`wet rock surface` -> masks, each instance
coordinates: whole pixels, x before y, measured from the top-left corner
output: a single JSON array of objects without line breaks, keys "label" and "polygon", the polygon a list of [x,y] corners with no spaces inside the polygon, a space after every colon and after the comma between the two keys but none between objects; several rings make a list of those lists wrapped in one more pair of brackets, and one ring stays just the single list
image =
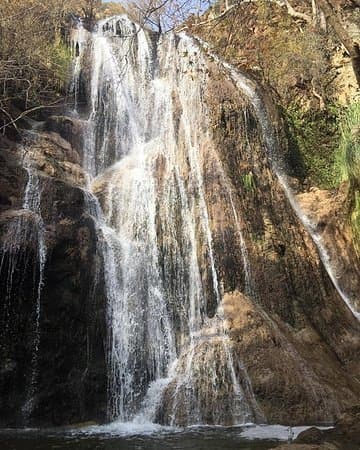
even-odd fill
[{"label": "wet rock surface", "polygon": [[46,121],[45,125],[45,129],[49,132],[56,133],[68,142],[72,147],[80,156],[82,158],[83,154],[84,142],[84,121],[78,118],[71,117],[65,116],[50,116]]},{"label": "wet rock surface", "polygon": [[[82,188],[84,175],[79,163],[79,156],[70,144],[56,133],[38,132],[31,135],[26,134],[22,145],[7,141],[1,141],[0,190],[2,194],[0,222],[1,274],[1,296],[0,319],[1,323],[0,360],[0,426],[39,425],[60,425],[92,419],[104,421],[106,413],[106,369],[105,356],[106,334],[106,317],[100,257],[97,251],[97,237],[93,220],[88,213]],[[40,199],[41,218],[43,222],[46,250],[46,257],[39,306],[39,325],[35,326],[37,311],[39,276],[39,214],[22,208],[29,174],[25,169],[25,158],[29,158],[38,183]],[[36,345],[36,333],[40,339]],[[33,348],[38,344],[38,352]]]},{"label": "wet rock surface", "polygon": [[348,210],[347,192],[349,187],[347,183],[343,183],[338,190],[334,192],[313,188],[306,192],[297,195],[297,199],[301,207],[311,221],[314,228],[321,238],[328,253],[329,259],[334,267],[337,280],[340,286],[348,296],[355,310],[360,311],[360,262],[352,243],[352,236],[348,219]]},{"label": "wet rock surface", "polygon": [[309,450],[313,449],[326,450],[355,450],[359,448],[360,444],[360,406],[356,405],[342,413],[337,421],[336,421],[334,429],[324,430],[320,430],[314,427],[306,430],[299,434],[299,435],[291,445],[280,445],[275,449],[284,450],[290,449]]},{"label": "wet rock surface", "polygon": [[[215,146],[207,146],[203,156],[205,187],[217,262],[224,292],[222,305],[228,321],[228,329],[251,380],[255,396],[267,419],[274,423],[311,423],[334,420],[345,407],[359,402],[359,324],[335,289],[320,260],[317,249],[293,210],[275,174],[271,161],[274,157],[266,146],[263,133],[252,105],[236,90],[217,75],[212,74],[207,100],[209,107]],[[352,272],[353,284],[359,282],[359,271],[346,259],[343,266]],[[287,149],[279,132],[278,151]],[[282,124],[273,114],[273,124]],[[267,114],[272,115],[271,104]]]}]

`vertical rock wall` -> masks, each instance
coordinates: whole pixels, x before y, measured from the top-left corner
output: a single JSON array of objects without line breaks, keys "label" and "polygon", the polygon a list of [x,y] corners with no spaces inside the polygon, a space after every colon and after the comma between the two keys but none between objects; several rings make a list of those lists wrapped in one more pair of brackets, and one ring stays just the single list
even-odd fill
[{"label": "vertical rock wall", "polygon": [[[79,159],[75,148],[57,134],[43,132],[26,137],[23,145],[2,141],[0,180],[2,196],[0,219],[1,277],[1,291],[0,319],[1,323],[0,360],[0,426],[39,425],[59,425],[89,420],[104,420],[106,413],[106,302],[103,290],[102,258],[97,249],[97,237],[94,223],[87,210],[83,189],[84,175],[78,163]],[[22,207],[29,175],[24,168],[24,156],[26,152],[38,182],[41,216],[45,228],[46,260],[41,289],[38,331],[35,326],[36,305],[39,285],[38,242],[39,216]],[[38,349],[34,348],[37,331],[39,335]]]}]

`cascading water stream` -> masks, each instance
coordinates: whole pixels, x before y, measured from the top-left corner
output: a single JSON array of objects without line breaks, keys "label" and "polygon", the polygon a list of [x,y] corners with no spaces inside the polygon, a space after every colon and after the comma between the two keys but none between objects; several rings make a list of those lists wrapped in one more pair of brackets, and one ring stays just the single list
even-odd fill
[{"label": "cascading water stream", "polygon": [[79,19],[76,28],[72,29],[70,40],[70,46],[73,57],[73,62],[72,79],[70,85],[70,93],[72,94],[73,102],[73,106],[72,111],[75,116],[79,115],[78,114],[80,91],[82,60],[87,39],[87,33],[84,27],[81,19]]},{"label": "cascading water stream", "polygon": [[231,73],[234,79],[242,89],[249,97],[253,105],[262,129],[263,135],[267,148],[270,153],[273,163],[274,170],[293,209],[302,223],[309,233],[318,249],[321,260],[326,270],[336,289],[341,297],[355,317],[360,321],[360,312],[356,310],[349,298],[343,289],[339,284],[334,268],[325,245],[322,240],[321,236],[316,231],[314,225],[301,209],[287,180],[287,178],[276,151],[276,142],[272,128],[266,113],[266,109],[256,91],[250,83],[243,76],[236,73],[231,68]]},{"label": "cascading water stream", "polygon": [[40,179],[35,170],[31,168],[31,162],[28,162],[26,169],[28,176],[28,181],[26,187],[24,198],[23,209],[31,211],[36,215],[37,223],[37,254],[39,276],[36,294],[36,301],[34,309],[34,316],[33,320],[34,326],[34,336],[32,349],[31,366],[31,373],[29,385],[25,403],[23,408],[23,412],[26,420],[30,415],[33,408],[34,397],[36,393],[37,380],[38,374],[38,363],[40,339],[41,298],[41,295],[44,284],[44,272],[47,254],[45,238],[45,227],[41,213],[41,184]]},{"label": "cascading water stream", "polygon": [[234,219],[237,231],[239,238],[244,275],[245,282],[244,293],[251,298],[256,299],[256,291],[253,280],[249,258],[248,250],[246,245],[245,240],[240,221],[239,214],[236,209],[234,204],[233,195],[228,178],[223,169],[220,163],[216,169],[218,169],[222,176],[223,183],[225,192],[227,192],[231,209]]},{"label": "cascading water stream", "polygon": [[305,227],[311,236],[318,249],[320,257],[326,269],[333,284],[343,300],[346,304],[354,316],[360,321],[360,313],[351,302],[343,287],[339,283],[338,278],[327,249],[320,234],[316,231],[316,227],[302,210],[293,193],[287,181],[286,176],[279,174],[279,179],[283,186],[286,194],[294,210]]},{"label": "cascading water stream", "polygon": [[[226,396],[233,423],[249,422],[261,417],[245,368],[233,350],[224,328],[220,305],[221,299],[202,175],[201,146],[209,138],[207,114],[203,104],[203,83],[206,77],[206,64],[192,40],[186,37],[179,38],[174,35],[161,36],[159,40],[123,16],[100,22],[92,38],[91,110],[88,122],[84,153],[84,167],[94,177],[92,190],[100,196],[103,213],[95,198],[88,194],[89,210],[97,222],[102,241],[110,333],[109,354],[109,418],[124,421],[155,420],[167,387],[175,382],[172,423],[224,423],[221,395]],[[218,312],[211,318],[207,313],[208,305],[212,303]],[[185,418],[175,417],[182,408]],[[206,261],[198,259],[201,252],[205,255]],[[222,385],[224,392],[216,394]],[[196,58],[195,65],[189,55]]]}]

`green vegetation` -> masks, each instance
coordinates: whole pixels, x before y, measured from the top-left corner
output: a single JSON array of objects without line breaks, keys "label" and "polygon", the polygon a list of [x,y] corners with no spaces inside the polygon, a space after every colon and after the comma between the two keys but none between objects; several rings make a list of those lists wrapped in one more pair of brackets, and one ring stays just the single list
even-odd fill
[{"label": "green vegetation", "polygon": [[340,125],[341,134],[340,145],[336,163],[339,168],[340,177],[341,181],[349,181],[349,212],[355,247],[360,256],[360,100],[351,104],[344,112]]},{"label": "green vegetation", "polygon": [[59,91],[63,91],[64,87],[67,85],[68,81],[69,71],[72,59],[70,48],[64,43],[64,42],[60,41],[54,44],[50,49],[50,59],[53,65],[58,68],[57,75],[58,80],[59,84],[58,87]]},{"label": "green vegetation", "polygon": [[[337,157],[340,135],[338,124],[339,118],[343,108],[337,105],[330,105],[324,110],[305,109],[291,105],[285,112],[285,117],[288,124],[291,140],[290,165],[293,171],[293,175],[297,176],[302,181],[306,180],[307,184],[316,186],[325,189],[329,189],[337,187],[339,183],[339,167],[337,163]],[[294,158],[295,153],[298,157]]]},{"label": "green vegetation", "polygon": [[241,180],[244,187],[247,192],[253,192],[255,188],[253,173],[251,171],[241,176]]},{"label": "green vegetation", "polygon": [[340,142],[340,150],[338,156],[338,164],[341,170],[341,180],[349,180],[350,186],[354,189],[358,189],[360,186],[360,102],[354,102],[345,109],[340,124],[341,139]]}]

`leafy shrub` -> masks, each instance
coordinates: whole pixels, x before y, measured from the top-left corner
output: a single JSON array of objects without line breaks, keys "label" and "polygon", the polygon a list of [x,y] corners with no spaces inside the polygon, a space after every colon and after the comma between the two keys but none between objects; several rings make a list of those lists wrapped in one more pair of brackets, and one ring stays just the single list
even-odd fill
[{"label": "leafy shrub", "polygon": [[360,100],[349,105],[346,109],[342,117],[340,124],[341,137],[339,150],[336,163],[339,168],[340,175],[340,179],[349,181],[350,189],[350,197],[349,214],[352,228],[354,244],[359,256],[360,254]]},{"label": "leafy shrub", "polygon": [[340,130],[341,134],[340,145],[337,162],[341,170],[341,174],[340,175],[342,180],[349,180],[352,189],[356,190],[360,188],[360,102],[354,102],[345,109],[340,122]]},{"label": "leafy shrub", "polygon": [[301,172],[296,168],[292,167],[294,175],[311,185],[326,189],[334,188],[338,186],[340,169],[337,163],[337,152],[340,135],[338,124],[338,119],[342,109],[340,106],[332,105],[325,110],[305,110],[299,107],[290,107],[284,112],[289,126],[293,142],[301,158],[302,162]]}]

